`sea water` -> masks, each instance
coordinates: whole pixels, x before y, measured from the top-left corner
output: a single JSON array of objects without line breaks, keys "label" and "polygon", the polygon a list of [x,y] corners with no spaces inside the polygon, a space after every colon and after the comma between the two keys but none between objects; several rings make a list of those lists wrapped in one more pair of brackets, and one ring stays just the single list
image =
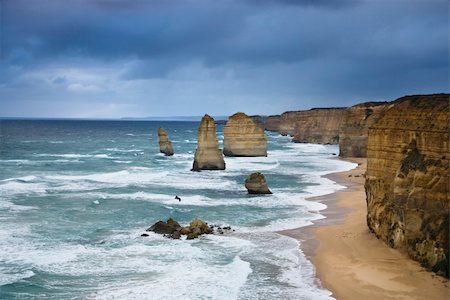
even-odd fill
[{"label": "sea water", "polygon": [[[331,299],[331,292],[323,288],[315,277],[314,268],[302,252],[296,240],[276,233],[276,231],[306,226],[323,217],[319,212],[327,206],[308,198],[333,192],[344,187],[320,176],[333,172],[352,169],[355,165],[335,159],[339,147],[332,145],[297,144],[276,133],[268,133],[268,156],[251,158],[225,158],[226,170],[191,172],[199,122],[104,121],[2,120],[0,126],[0,299]],[[230,226],[235,230],[224,234],[207,235],[194,240],[173,240],[150,232],[148,237],[140,236],[155,221],[173,218],[183,225],[198,217],[218,226]],[[248,195],[244,185],[245,177],[255,171],[263,172],[274,195]],[[157,130],[161,126],[166,129],[173,143],[175,155],[169,158],[159,153]],[[218,126],[217,133],[220,145],[223,139],[223,126]],[[177,195],[181,198],[181,202],[173,198]]]}]

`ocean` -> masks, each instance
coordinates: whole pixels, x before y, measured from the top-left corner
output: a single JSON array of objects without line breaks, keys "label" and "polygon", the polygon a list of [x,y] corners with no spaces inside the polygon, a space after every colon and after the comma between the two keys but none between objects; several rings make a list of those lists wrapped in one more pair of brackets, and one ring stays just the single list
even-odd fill
[{"label": "ocean", "polygon": [[[322,176],[329,173],[353,169],[355,164],[337,160],[338,145],[292,144],[289,138],[268,131],[268,157],[242,158],[225,158],[226,170],[191,172],[199,122],[151,121],[15,120],[0,120],[0,299],[331,299],[331,292],[323,288],[315,277],[314,267],[302,252],[296,240],[276,233],[276,231],[306,226],[323,217],[319,212],[327,206],[307,198],[330,193],[345,188]],[[224,234],[206,235],[194,240],[173,240],[150,232],[148,237],[140,237],[151,224],[171,217],[183,225],[198,217],[211,224],[231,227],[235,230]],[[248,195],[244,185],[245,177],[255,171],[262,171],[274,195]],[[169,158],[159,153],[157,127],[166,129],[173,143],[175,155]],[[223,141],[223,126],[216,126],[219,143]],[[174,199],[176,194],[181,198],[181,202]]]}]

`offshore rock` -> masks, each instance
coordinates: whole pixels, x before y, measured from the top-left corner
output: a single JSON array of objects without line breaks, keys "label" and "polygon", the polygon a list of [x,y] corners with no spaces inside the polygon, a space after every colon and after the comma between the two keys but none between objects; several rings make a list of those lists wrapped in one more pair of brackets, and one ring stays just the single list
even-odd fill
[{"label": "offshore rock", "polygon": [[197,149],[195,153],[194,161],[192,171],[209,170],[225,170],[225,164],[222,152],[219,148],[218,140],[217,140],[215,123],[213,118],[206,114],[201,121],[200,125],[198,129],[198,144]]},{"label": "offshore rock", "polygon": [[[211,234],[214,232],[213,227],[210,227],[207,223],[200,219],[196,218],[187,226],[182,227],[178,222],[170,218],[166,222],[162,221],[158,221],[145,231],[152,231],[159,234],[164,234],[164,236],[174,239],[180,239],[182,235],[186,235],[188,240],[193,239],[205,234]],[[144,233],[140,236],[147,236],[149,235]]]},{"label": "offshore rock", "polygon": [[404,250],[411,258],[420,262],[423,266],[448,277],[449,273],[449,152],[449,94],[436,94],[403,97],[395,101],[393,107],[388,110],[381,119],[369,129],[367,153],[367,172],[365,185],[367,205],[367,223],[370,230],[379,238],[392,247]]},{"label": "offshore rock", "polygon": [[268,115],[265,121],[265,130],[270,131],[279,131],[279,128],[281,116],[279,115],[270,115],[269,117]]},{"label": "offshore rock", "polygon": [[162,128],[158,128],[158,137],[160,149],[160,152],[165,154],[167,156],[172,156],[174,153],[172,145],[172,142],[169,140],[167,132]]},{"label": "offshore rock", "polygon": [[255,123],[252,118],[241,112],[238,112],[230,117],[224,128],[224,140],[223,142],[224,148],[223,152],[225,156],[244,156],[248,157],[257,156],[267,156],[267,138],[261,126]]},{"label": "offshore rock", "polygon": [[344,116],[345,108],[316,108],[310,110],[297,112],[295,121],[293,142],[302,143],[331,144],[337,144],[339,141],[339,128]]},{"label": "offshore rock", "polygon": [[272,194],[267,185],[267,183],[265,177],[262,173],[258,172],[256,172],[251,174],[246,178],[245,182],[245,186],[248,191],[249,194]]},{"label": "offshore rock", "polygon": [[388,102],[367,102],[352,106],[346,109],[343,120],[339,129],[339,155],[342,157],[366,157],[368,134],[369,127],[375,124],[393,104]]}]

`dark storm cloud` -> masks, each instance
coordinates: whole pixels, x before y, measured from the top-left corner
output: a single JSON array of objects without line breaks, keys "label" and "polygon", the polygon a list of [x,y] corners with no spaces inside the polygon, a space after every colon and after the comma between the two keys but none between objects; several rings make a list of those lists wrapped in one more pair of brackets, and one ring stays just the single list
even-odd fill
[{"label": "dark storm cloud", "polygon": [[[198,99],[188,109],[203,108],[201,101],[212,101],[214,108],[225,102],[229,110],[234,109],[232,98],[238,103],[250,107],[268,107],[279,102],[274,112],[311,106],[346,105],[369,99],[390,99],[404,94],[448,91],[448,2],[444,0],[379,0],[226,0],[222,1],[196,0],[177,1],[173,0],[136,1],[114,0],[38,0],[34,1],[14,0],[1,0],[1,28],[0,97],[30,102],[40,94],[43,100],[66,99],[77,102],[82,92],[84,98],[103,103],[111,99],[132,101],[136,107],[144,107],[149,95],[180,102],[184,99]],[[1,105],[9,100],[0,100]]]}]

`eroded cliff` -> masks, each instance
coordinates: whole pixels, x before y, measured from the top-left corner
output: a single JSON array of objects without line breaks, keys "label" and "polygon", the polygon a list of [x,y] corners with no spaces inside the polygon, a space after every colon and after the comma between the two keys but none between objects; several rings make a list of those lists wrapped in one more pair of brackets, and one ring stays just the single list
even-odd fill
[{"label": "eroded cliff", "polygon": [[344,116],[339,129],[339,155],[342,157],[366,157],[368,134],[369,127],[376,123],[392,105],[392,103],[384,102],[367,102],[352,106],[346,109]]},{"label": "eroded cliff", "polygon": [[391,247],[405,250],[411,258],[420,262],[425,266],[448,277],[449,255],[449,143],[449,94],[444,94],[409,96],[398,99],[382,118],[369,129],[367,153],[368,162],[365,187],[367,204],[367,223],[370,230]]},{"label": "eroded cliff", "polygon": [[223,152],[225,156],[267,156],[267,138],[260,124],[255,123],[253,119],[242,112],[238,112],[230,117],[224,128],[224,139],[223,144],[224,148]]},{"label": "eroded cliff", "polygon": [[265,130],[272,131],[279,131],[279,128],[281,116],[279,115],[270,115],[269,117],[268,115],[265,121]]},{"label": "eroded cliff", "polygon": [[337,144],[339,140],[339,127],[344,116],[345,108],[318,108],[305,111],[297,112],[295,121],[293,142],[327,144]]}]

